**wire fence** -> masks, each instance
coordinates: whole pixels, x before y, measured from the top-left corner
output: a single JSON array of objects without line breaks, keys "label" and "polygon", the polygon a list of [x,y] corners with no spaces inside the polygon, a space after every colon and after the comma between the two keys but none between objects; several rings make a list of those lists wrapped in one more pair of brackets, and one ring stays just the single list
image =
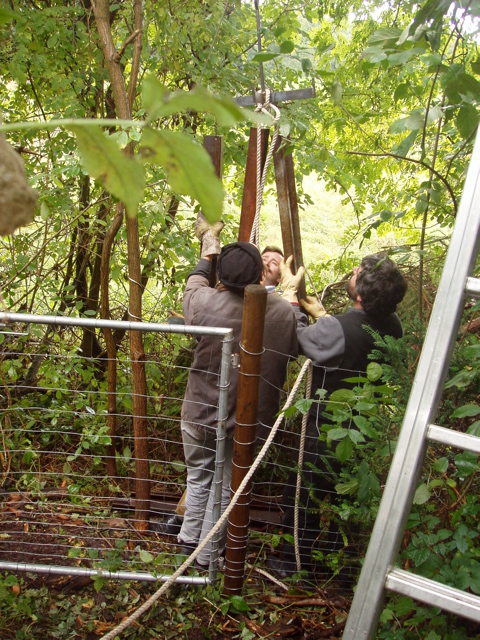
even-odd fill
[{"label": "wire fence", "polygon": [[[180,414],[184,390],[196,343],[194,336],[204,333],[217,337],[225,349],[229,330],[163,324],[108,322],[57,317],[0,314],[0,321],[7,322],[0,336],[0,443],[0,571],[33,571],[53,574],[86,575],[100,581],[111,578],[166,581],[184,561],[176,535],[164,535],[154,526],[174,514],[187,482],[180,428]],[[106,473],[112,440],[106,420],[109,415],[105,357],[87,358],[78,352],[79,334],[83,329],[105,328],[144,332],[147,380],[147,412],[151,500],[149,531],[139,531],[135,524],[135,450],[130,356],[120,348],[117,354],[118,372],[116,403],[115,461],[117,472],[113,476]],[[286,418],[255,474],[250,505],[251,525],[247,561],[262,566],[268,554],[276,554],[282,541],[282,520],[289,483],[295,489],[301,417],[297,414]],[[328,534],[332,513],[341,521],[341,512],[328,497],[333,490],[327,487],[322,498],[311,505],[316,514],[317,525],[307,519],[299,524],[309,535],[318,558],[324,558],[336,548]],[[194,569],[176,581],[194,584],[211,581],[212,569],[208,575]],[[299,363],[291,362],[282,396],[286,397],[298,373]],[[349,534],[340,526],[335,534],[344,547]],[[329,463],[321,472],[332,475],[331,487],[336,472]],[[317,436],[307,435],[307,452],[317,441]],[[356,530],[357,539],[367,541],[367,533]]]}]

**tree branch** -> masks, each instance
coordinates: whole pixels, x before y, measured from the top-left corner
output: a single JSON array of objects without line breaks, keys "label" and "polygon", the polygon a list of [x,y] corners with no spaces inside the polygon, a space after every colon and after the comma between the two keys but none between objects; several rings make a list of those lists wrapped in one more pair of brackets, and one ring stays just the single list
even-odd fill
[{"label": "tree branch", "polygon": [[400,160],[420,165],[437,177],[445,186],[451,198],[454,211],[454,217],[456,217],[458,207],[455,195],[451,187],[446,179],[439,172],[422,160],[418,160],[389,152],[376,153],[374,152],[352,151],[340,150],[335,150],[335,153],[350,155],[354,155],[372,157],[391,157]]}]

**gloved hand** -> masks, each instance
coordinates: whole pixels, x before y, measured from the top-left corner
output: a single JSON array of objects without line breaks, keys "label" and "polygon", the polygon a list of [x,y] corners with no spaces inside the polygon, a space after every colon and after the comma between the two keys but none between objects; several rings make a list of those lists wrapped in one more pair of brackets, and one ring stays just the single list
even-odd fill
[{"label": "gloved hand", "polygon": [[280,286],[283,292],[282,297],[291,303],[297,303],[298,305],[297,291],[304,274],[305,269],[301,265],[295,275],[292,274],[291,268],[291,264],[293,260],[293,256],[290,256],[286,261],[282,260],[280,264],[280,273],[281,277],[280,282]]},{"label": "gloved hand", "polygon": [[201,243],[201,257],[203,257],[220,254],[220,241],[219,237],[224,225],[224,221],[220,220],[211,225],[208,222],[203,214],[199,211],[195,225],[195,234]]},{"label": "gloved hand", "polygon": [[316,321],[321,317],[328,315],[323,305],[316,297],[312,296],[307,296],[306,300],[302,299],[300,301],[301,305],[310,316]]}]

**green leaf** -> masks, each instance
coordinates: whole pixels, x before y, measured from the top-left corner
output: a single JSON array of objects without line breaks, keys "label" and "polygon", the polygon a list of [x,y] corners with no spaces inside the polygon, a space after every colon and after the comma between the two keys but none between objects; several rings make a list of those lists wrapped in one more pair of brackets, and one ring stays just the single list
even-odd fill
[{"label": "green leaf", "polygon": [[424,119],[423,110],[415,110],[406,118],[399,119],[391,124],[389,128],[390,133],[396,134],[397,133],[401,133],[405,131],[416,131],[423,128],[424,124]]},{"label": "green leaf", "polygon": [[397,145],[392,148],[392,152],[401,156],[406,157],[408,156],[408,154],[416,139],[418,134],[418,130],[413,131]]},{"label": "green leaf", "polygon": [[335,451],[336,455],[340,462],[344,462],[350,458],[351,458],[353,451],[353,446],[351,440],[348,438],[344,438],[338,445]]},{"label": "green leaf", "polygon": [[236,610],[240,612],[244,612],[249,611],[249,607],[248,605],[242,596],[234,595],[229,598],[230,603],[233,605]]},{"label": "green leaf", "polygon": [[125,204],[128,215],[132,216],[136,214],[138,205],[142,197],[145,184],[143,168],[137,160],[126,155],[118,149],[116,144],[104,135],[100,127],[88,127],[74,126],[69,128],[75,134],[83,165],[86,171],[96,179],[100,179],[106,189]]},{"label": "green leaf", "polygon": [[366,369],[367,376],[370,382],[375,382],[381,378],[383,374],[383,370],[381,365],[375,362],[367,364],[367,371]]},{"label": "green leaf", "polygon": [[439,106],[435,106],[430,109],[429,110],[427,116],[427,125],[428,125],[437,120],[443,117],[443,111]]},{"label": "green leaf", "polygon": [[358,444],[364,442],[365,442],[365,438],[361,432],[354,429],[349,429],[348,434],[350,439],[354,444]]},{"label": "green leaf", "polygon": [[448,467],[448,458],[444,457],[437,459],[433,465],[434,472],[435,471],[440,473],[444,473],[447,471]]},{"label": "green leaf", "polygon": [[176,460],[171,462],[171,465],[175,471],[180,473],[184,471],[185,471],[186,467],[185,462],[184,462],[180,460]]},{"label": "green leaf", "polygon": [[432,553],[428,547],[423,547],[425,548],[420,548],[415,550],[412,554],[412,559],[417,567],[421,566],[423,564],[430,559]]},{"label": "green leaf", "polygon": [[381,48],[377,47],[371,47],[366,49],[364,53],[365,58],[370,62],[374,64],[377,64],[388,58],[387,55]]},{"label": "green leaf", "polygon": [[467,430],[467,434],[476,436],[480,436],[480,420],[476,421],[469,426]]},{"label": "green leaf", "polygon": [[142,562],[146,564],[151,563],[153,562],[154,558],[151,553],[143,549],[139,551],[139,555]]},{"label": "green leaf", "polygon": [[327,443],[331,443],[334,440],[340,440],[348,436],[349,432],[349,430],[341,427],[337,428],[333,428],[328,431],[327,436]]},{"label": "green leaf", "polygon": [[464,389],[472,382],[476,375],[476,371],[474,369],[470,370],[464,369],[459,372],[445,384],[445,389],[456,387],[460,389]]},{"label": "green leaf", "polygon": [[261,52],[256,54],[252,57],[252,61],[255,62],[267,62],[276,58],[281,54],[270,52]]},{"label": "green leaf", "polygon": [[471,62],[471,65],[472,69],[477,75],[480,74],[480,58],[475,59],[477,60]]},{"label": "green leaf", "polygon": [[209,155],[203,147],[184,134],[167,130],[155,130],[148,128],[143,131],[141,142],[141,151],[145,162],[159,164],[165,168],[171,188],[178,193],[191,196],[199,202],[203,212],[209,222],[213,223],[221,218],[224,193],[222,183],[217,177]]},{"label": "green leaf", "polygon": [[371,426],[369,420],[362,416],[354,415],[353,417],[353,421],[363,434],[372,439],[378,439],[379,435],[375,429]]},{"label": "green leaf", "polygon": [[194,111],[213,114],[221,126],[229,127],[247,119],[248,112],[244,111],[230,98],[215,96],[201,87],[197,87],[191,91],[184,91],[170,92],[154,75],[148,75],[142,83],[142,92],[143,104],[149,115],[147,122],[160,118],[187,111]]},{"label": "green leaf", "polygon": [[424,53],[424,49],[416,48],[391,54],[388,57],[389,66],[391,67],[393,66],[402,65],[409,61],[411,57],[416,55],[420,55]]},{"label": "green leaf", "polygon": [[479,466],[477,460],[477,455],[472,452],[465,451],[455,457],[454,461],[458,471],[460,477],[464,478],[479,470]]},{"label": "green leaf", "polygon": [[396,87],[394,94],[394,100],[395,102],[401,99],[402,99],[406,98],[409,94],[410,93],[409,86],[407,83],[402,83]]},{"label": "green leaf", "polygon": [[374,45],[378,45],[387,44],[393,46],[397,42],[401,35],[402,31],[395,27],[386,27],[378,29],[369,39],[369,44]]},{"label": "green leaf", "polygon": [[295,408],[303,414],[304,414],[308,413],[313,401],[312,399],[300,398],[295,404]]},{"label": "green leaf", "polygon": [[328,399],[330,403],[331,402],[348,403],[353,403],[355,399],[355,394],[352,390],[346,389],[339,389],[333,392],[332,392]]},{"label": "green leaf", "polygon": [[280,52],[283,54],[287,54],[292,52],[295,48],[295,46],[293,42],[289,40],[285,40],[287,41],[282,42],[280,46]]},{"label": "green leaf", "polygon": [[358,498],[360,502],[370,502],[373,497],[380,495],[380,485],[377,477],[372,472],[363,477],[359,484]]},{"label": "green leaf", "polygon": [[8,9],[2,8],[0,8],[0,25],[2,24],[6,24],[9,22],[13,19],[17,18],[17,14],[14,12]]},{"label": "green leaf", "polygon": [[358,489],[359,484],[357,479],[352,479],[347,482],[343,483],[339,483],[335,485],[335,489],[339,495],[352,495],[356,493]]},{"label": "green leaf", "polygon": [[100,576],[96,578],[94,582],[94,587],[96,591],[97,592],[101,591],[106,581],[107,580],[103,577]]},{"label": "green leaf", "polygon": [[458,408],[452,413],[451,418],[458,418],[471,417],[476,416],[480,414],[480,408],[478,405],[468,404],[469,405],[464,405]]},{"label": "green leaf", "polygon": [[343,92],[343,88],[341,83],[337,80],[336,79],[332,86],[331,94],[333,102],[333,103],[338,105],[342,102]]},{"label": "green leaf", "polygon": [[40,206],[40,214],[41,218],[45,221],[49,218],[50,214],[50,210],[47,203],[43,200]]},{"label": "green leaf", "polygon": [[455,124],[462,138],[467,139],[472,135],[478,126],[479,116],[475,106],[467,104],[461,107],[455,120]]},{"label": "green leaf", "polygon": [[312,64],[310,59],[306,58],[302,58],[301,60],[301,64],[302,70],[305,74],[309,74],[311,72],[312,68]]},{"label": "green leaf", "polygon": [[418,487],[414,495],[413,504],[417,504],[419,505],[423,504],[429,500],[430,496],[430,491],[428,487],[425,483],[421,483]]}]

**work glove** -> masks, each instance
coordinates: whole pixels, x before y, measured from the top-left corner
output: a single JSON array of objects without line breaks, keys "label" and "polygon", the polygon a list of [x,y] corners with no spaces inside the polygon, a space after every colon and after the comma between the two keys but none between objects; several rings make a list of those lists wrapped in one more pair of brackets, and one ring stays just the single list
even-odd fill
[{"label": "work glove", "polygon": [[280,282],[280,286],[282,290],[282,297],[290,303],[298,303],[297,291],[303,277],[305,269],[302,265],[294,276],[291,270],[291,264],[293,260],[293,256],[290,256],[286,261],[282,260],[280,264],[280,273],[281,277]]},{"label": "work glove", "polygon": [[328,315],[323,305],[316,297],[312,296],[307,296],[306,300],[302,299],[300,301],[301,305],[310,316],[316,321],[321,317]]},{"label": "work glove", "polygon": [[220,254],[220,241],[219,237],[224,225],[224,221],[220,220],[211,225],[207,221],[203,213],[199,212],[195,224],[195,234],[201,243],[201,257],[203,258],[207,256],[218,255]]}]

